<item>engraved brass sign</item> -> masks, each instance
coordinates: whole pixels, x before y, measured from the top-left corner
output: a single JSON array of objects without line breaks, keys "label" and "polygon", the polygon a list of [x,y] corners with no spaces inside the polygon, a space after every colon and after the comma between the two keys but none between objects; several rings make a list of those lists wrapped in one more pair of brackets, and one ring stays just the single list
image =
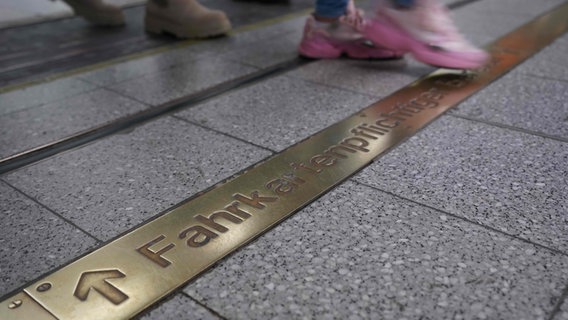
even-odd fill
[{"label": "engraved brass sign", "polygon": [[114,304],[118,305],[128,299],[128,296],[108,282],[108,279],[117,278],[124,278],[125,276],[123,273],[116,269],[108,270],[90,271],[82,274],[76,287],[73,295],[82,301],[86,301],[91,289],[92,289],[98,292]]},{"label": "engraved brass sign", "polygon": [[29,306],[30,312],[62,319],[122,319],[132,317],[177,288],[195,277],[220,259],[272,227],[362,168],[386,150],[411,135],[444,112],[494,80],[568,30],[568,3],[495,41],[489,48],[492,55],[492,61],[481,70],[472,71],[438,70],[350,117],[331,126],[306,140],[251,168],[246,172],[174,208],[165,214],[38,281],[14,297],[0,303],[0,319],[39,319],[17,312]]}]

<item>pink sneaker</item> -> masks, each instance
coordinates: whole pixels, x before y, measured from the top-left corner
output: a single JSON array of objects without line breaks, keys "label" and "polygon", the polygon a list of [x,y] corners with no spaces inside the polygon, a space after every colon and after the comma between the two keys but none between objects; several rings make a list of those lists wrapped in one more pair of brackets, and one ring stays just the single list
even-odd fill
[{"label": "pink sneaker", "polygon": [[415,7],[408,9],[395,9],[388,0],[379,0],[375,16],[370,24],[366,25],[366,32],[373,41],[379,41],[381,45],[396,51],[409,52],[419,61],[439,67],[462,69],[478,68],[485,64],[490,56],[484,51],[475,47],[467,41],[463,37],[458,31],[450,17],[447,8],[435,0],[416,0]]},{"label": "pink sneaker", "polygon": [[326,24],[317,22],[312,16],[308,17],[304,29],[303,37],[299,46],[299,51],[300,55],[310,58],[337,58],[344,54],[351,58],[362,59],[368,59],[372,58],[385,59],[399,58],[401,55],[387,49],[377,46],[363,35],[362,30],[366,29],[368,22],[363,16],[362,11],[354,8],[351,2],[347,14],[341,17],[335,22]]}]

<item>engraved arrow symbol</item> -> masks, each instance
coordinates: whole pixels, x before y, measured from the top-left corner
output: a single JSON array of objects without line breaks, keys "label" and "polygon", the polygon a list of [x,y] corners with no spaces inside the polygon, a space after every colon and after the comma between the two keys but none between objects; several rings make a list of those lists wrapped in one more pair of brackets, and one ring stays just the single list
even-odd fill
[{"label": "engraved arrow symbol", "polygon": [[116,269],[111,270],[90,271],[82,273],[78,283],[74,292],[74,295],[82,301],[86,300],[89,294],[91,288],[95,290],[116,305],[117,305],[128,299],[128,296],[107,281],[107,279],[118,278],[123,278],[126,276],[122,272]]}]

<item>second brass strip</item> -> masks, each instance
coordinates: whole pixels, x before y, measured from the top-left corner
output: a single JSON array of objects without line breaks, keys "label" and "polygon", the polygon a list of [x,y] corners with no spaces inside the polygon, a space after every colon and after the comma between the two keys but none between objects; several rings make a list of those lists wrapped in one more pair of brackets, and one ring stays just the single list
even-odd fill
[{"label": "second brass strip", "polygon": [[[346,119],[322,131],[306,140],[255,166],[241,175],[199,196],[48,276],[25,289],[25,293],[56,317],[62,319],[122,319],[132,317],[198,275],[220,259],[277,224],[362,168],[389,148],[412,135],[438,116],[502,75],[564,33],[568,28],[568,3],[500,38],[488,48],[493,59],[486,67],[475,72],[465,72],[440,69]],[[0,303],[0,318],[15,318],[8,307],[10,299]]]}]

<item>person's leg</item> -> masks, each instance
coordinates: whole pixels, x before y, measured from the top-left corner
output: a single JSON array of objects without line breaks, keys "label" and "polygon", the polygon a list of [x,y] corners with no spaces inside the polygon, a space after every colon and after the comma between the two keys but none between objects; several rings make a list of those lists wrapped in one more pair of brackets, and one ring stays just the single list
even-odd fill
[{"label": "person's leg", "polygon": [[180,38],[204,38],[226,34],[231,28],[230,22],[224,12],[217,10],[212,10],[205,7],[195,0],[148,0],[146,6],[145,27],[148,32],[159,33],[165,32],[176,36]]},{"label": "person's leg", "polygon": [[416,0],[392,0],[394,5],[400,8],[410,8],[414,5],[415,1]]},{"label": "person's leg", "polygon": [[362,32],[368,21],[363,16],[362,11],[355,8],[352,0],[317,0],[314,14],[308,17],[304,29],[304,34],[299,47],[299,52],[301,56],[312,58],[337,58],[344,54],[352,58],[368,59],[371,58],[391,58],[398,57],[393,51],[375,46],[370,40],[366,39]]},{"label": "person's leg", "polygon": [[334,22],[340,17],[346,14],[349,0],[316,0],[315,9],[313,16],[317,21],[326,22]]},{"label": "person's leg", "polygon": [[119,26],[124,25],[124,17],[120,8],[110,4],[105,3],[101,0],[62,0],[65,2],[72,8],[76,15],[82,16],[85,19],[95,25],[102,26]]},{"label": "person's leg", "polygon": [[377,5],[373,22],[367,32],[374,41],[380,41],[380,44],[393,50],[411,53],[418,60],[435,66],[464,69],[481,67],[488,59],[488,53],[470,44],[458,31],[452,20],[446,7],[437,0],[377,0]]}]

